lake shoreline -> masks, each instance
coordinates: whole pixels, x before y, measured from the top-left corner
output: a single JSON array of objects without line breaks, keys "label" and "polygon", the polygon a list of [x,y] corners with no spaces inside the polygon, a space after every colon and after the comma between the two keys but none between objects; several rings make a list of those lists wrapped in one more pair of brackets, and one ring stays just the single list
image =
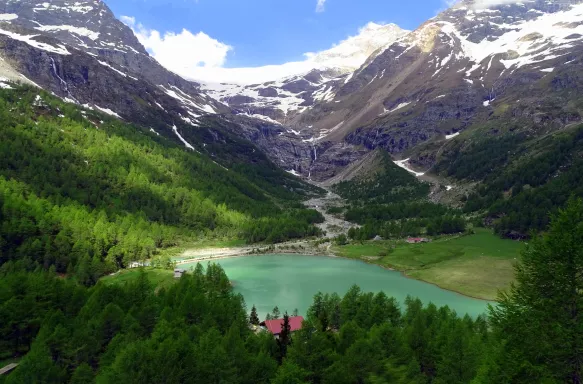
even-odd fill
[{"label": "lake shoreline", "polygon": [[[385,292],[388,296],[396,298],[403,306],[407,297],[419,298],[425,305],[431,302],[440,307],[446,305],[460,314],[468,313],[474,317],[487,313],[488,302],[474,298],[410,277],[399,271],[369,262],[355,262],[361,260],[330,254],[321,254],[289,253],[281,252],[216,258],[212,261],[220,264],[231,281],[233,281],[238,293],[242,294],[249,306],[256,305],[258,311],[268,313],[276,304],[290,311],[295,308],[304,311],[311,305],[311,299],[317,292],[338,293],[347,292],[353,284],[359,286],[363,292]],[[196,266],[197,261],[193,260],[188,264],[182,265],[187,271]]]},{"label": "lake shoreline", "polygon": [[276,255],[314,256],[344,259],[357,261],[376,266],[383,269],[400,273],[404,278],[422,282],[453,293],[472,299],[488,302],[497,302],[494,300],[475,296],[461,292],[457,290],[443,287],[436,283],[428,281],[408,275],[406,270],[401,270],[376,263],[372,260],[368,260],[360,258],[354,258],[338,255],[330,251],[322,252],[317,252],[305,250],[299,251],[277,249],[273,249],[268,251],[262,252],[243,251],[243,249],[239,249],[239,253],[235,247],[232,253],[214,256],[204,256],[196,258],[180,260],[176,265],[192,264],[205,261],[221,260],[233,258],[237,258],[249,256]]}]

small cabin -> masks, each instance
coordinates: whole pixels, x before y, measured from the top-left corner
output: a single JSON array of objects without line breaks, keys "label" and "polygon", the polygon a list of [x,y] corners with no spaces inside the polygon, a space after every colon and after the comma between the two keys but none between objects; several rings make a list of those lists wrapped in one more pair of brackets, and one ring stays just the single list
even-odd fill
[{"label": "small cabin", "polygon": [[429,241],[429,239],[425,238],[411,238],[411,237],[406,240],[407,243],[411,244],[428,243]]},{"label": "small cabin", "polygon": [[176,279],[180,279],[186,272],[186,270],[184,269],[175,269],[174,272],[174,278]]},{"label": "small cabin", "polygon": [[[276,337],[278,337],[282,330],[284,321],[283,318],[281,319],[266,320],[263,322],[259,324],[264,327]],[[301,316],[294,316],[289,318],[289,322],[291,333],[301,329],[304,318]]]}]

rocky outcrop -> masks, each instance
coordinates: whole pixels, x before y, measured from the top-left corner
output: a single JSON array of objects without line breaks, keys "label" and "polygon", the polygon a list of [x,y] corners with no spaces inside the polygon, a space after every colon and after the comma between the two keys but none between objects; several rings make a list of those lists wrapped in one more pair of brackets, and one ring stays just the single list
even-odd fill
[{"label": "rocky outcrop", "polygon": [[[286,170],[317,181],[333,178],[374,149],[381,148],[398,157],[410,157],[413,164],[427,170],[451,143],[469,137],[457,134],[479,129],[481,135],[495,135],[509,131],[523,131],[530,135],[543,135],[583,120],[583,109],[579,101],[583,84],[583,2],[579,0],[561,4],[551,4],[545,0],[485,7],[471,0],[462,1],[408,34],[393,26],[391,38],[350,40],[348,45],[338,46],[313,58],[314,68],[301,74],[263,84],[243,85],[220,84],[212,87],[185,80],[166,70],[150,57],[129,28],[117,20],[101,0],[74,1],[60,0],[39,4],[35,1],[0,1],[5,13],[10,14],[0,26],[0,54],[4,60],[0,69],[12,78],[20,74],[59,96],[152,128],[162,134],[201,150],[236,137],[251,141],[272,160]],[[335,60],[358,65],[327,65]],[[369,53],[368,58],[359,57],[363,52]],[[360,59],[351,61],[352,54]]]},{"label": "rocky outcrop", "polygon": [[[162,92],[172,96],[194,114],[198,114],[206,109],[221,112],[228,112],[229,108],[201,93],[199,84],[186,80],[164,68],[150,56],[139,42],[131,29],[117,19],[104,2],[100,0],[72,1],[66,0],[55,0],[41,3],[34,0],[0,0],[0,6],[5,14],[12,15],[0,28],[0,34],[10,39],[33,42],[33,48],[43,47],[35,42],[47,39],[49,47],[47,51],[56,61],[67,62],[75,61],[82,53],[94,59],[94,63],[105,67],[116,72],[126,79],[137,78],[154,86],[163,86]],[[30,60],[25,54],[6,53],[22,71],[24,76],[38,78],[42,86],[53,71],[51,65],[47,66],[33,61],[18,61],[19,58]],[[108,99],[108,94],[99,95],[94,86],[91,91],[95,98]],[[91,60],[87,57],[77,59],[85,68]],[[86,67],[85,81],[89,83],[89,71]],[[111,109],[117,113],[127,115],[126,111]],[[92,72],[103,72],[93,65]],[[66,93],[55,92],[59,96],[69,97]],[[64,47],[60,49],[50,49],[51,44],[55,47]],[[123,102],[116,102],[118,107],[122,107]],[[20,51],[30,44],[21,45]],[[54,85],[51,90],[62,88]],[[92,82],[99,80],[92,76]],[[64,56],[74,56],[74,58],[64,58]],[[47,74],[41,74],[43,68]],[[187,94],[181,96],[175,92]],[[65,70],[70,67],[60,66]],[[126,100],[130,104],[134,103],[130,100]],[[73,78],[78,75],[72,73]],[[138,92],[137,97],[142,97]]]}]

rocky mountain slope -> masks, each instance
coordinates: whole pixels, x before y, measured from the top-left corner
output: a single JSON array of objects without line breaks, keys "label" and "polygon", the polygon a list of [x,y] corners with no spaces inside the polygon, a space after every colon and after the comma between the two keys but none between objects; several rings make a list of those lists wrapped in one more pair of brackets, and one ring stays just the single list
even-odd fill
[{"label": "rocky mountain slope", "polygon": [[[56,94],[84,104],[94,105],[127,117],[137,111],[146,112],[136,104],[142,103],[152,108],[163,110],[168,98],[172,98],[182,109],[183,118],[195,118],[204,114],[229,110],[200,92],[199,84],[185,80],[165,69],[151,58],[130,29],[117,19],[102,0],[78,1],[57,0],[41,3],[34,0],[13,1],[3,0],[0,4],[1,16],[0,36],[4,42],[3,51],[5,58],[23,75]],[[142,102],[132,97],[121,97],[123,93],[140,97]],[[108,80],[120,84],[115,87]]]},{"label": "rocky mountain slope", "polygon": [[[266,128],[259,123],[265,123],[251,118],[240,117],[241,126],[232,122],[231,109],[202,92],[198,83],[186,80],[164,68],[148,54],[130,29],[116,18],[104,2],[99,0],[78,1],[54,0],[49,2],[1,0],[0,8],[0,80],[21,81],[36,85],[68,101],[90,109],[98,110],[134,123],[184,145],[188,149],[203,152],[228,166],[234,158],[247,163],[262,162],[253,151],[239,151],[241,145],[252,147],[251,143],[241,143],[241,137],[254,138]],[[282,151],[286,160],[303,155]],[[283,156],[270,155],[276,162]]]},{"label": "rocky mountain slope", "polygon": [[[429,140],[447,140],[475,125],[496,119],[505,121],[523,119],[525,124],[537,125],[539,129],[553,130],[580,120],[580,109],[568,102],[577,98],[580,87],[581,56],[583,52],[583,4],[553,5],[546,1],[537,1],[482,8],[475,2],[465,1],[424,24],[417,30],[392,46],[368,65],[360,69],[346,86],[336,93],[339,103],[323,106],[335,110],[334,119],[327,123],[328,118],[320,119],[319,124],[333,125],[340,118],[343,122],[336,135],[337,140],[347,133],[347,142],[362,144],[370,148],[382,147],[393,153],[400,153]],[[545,114],[545,107],[554,112]],[[362,98],[368,101],[363,106]]]},{"label": "rocky mountain slope", "polygon": [[[0,76],[33,82],[67,100],[112,114],[144,126],[193,150],[204,152],[220,161],[226,151],[220,148],[235,139],[250,142],[288,172],[318,181],[337,180],[345,168],[358,162],[373,149],[383,148],[397,158],[411,160],[399,164],[423,172],[441,161],[442,155],[462,148],[474,132],[485,135],[522,131],[534,136],[548,134],[580,121],[583,107],[580,100],[583,47],[583,4],[580,0],[553,2],[540,0],[485,6],[483,0],[464,0],[409,33],[394,25],[370,25],[354,38],[309,59],[311,71],[269,83],[246,85],[203,85],[183,79],[165,69],[150,57],[129,28],[118,20],[101,0],[78,1],[56,0],[50,2],[1,0],[0,6]],[[230,154],[244,162],[254,162],[252,152]]]},{"label": "rocky mountain slope", "polygon": [[[292,173],[301,172],[309,175],[311,165],[318,155],[313,145],[280,124],[240,113],[205,93],[198,83],[186,80],[164,68],[149,55],[130,29],[116,18],[104,2],[99,0],[76,1],[54,0],[49,2],[0,0],[0,80],[22,81],[38,86],[70,102],[113,115],[182,144],[189,150],[205,153],[228,168],[235,162],[259,165],[264,164],[263,153],[272,161]],[[357,40],[348,50],[328,52],[328,56],[314,57],[313,61],[342,63],[334,71],[342,71],[346,65],[354,65],[354,47],[362,48]],[[368,52],[363,51],[355,60],[362,60]],[[345,155],[349,160],[354,154],[346,151]],[[335,165],[324,166],[333,170]],[[343,53],[353,53],[343,58]],[[242,147],[250,149],[241,151]]]},{"label": "rocky mountain slope", "polygon": [[[478,0],[464,0],[372,55],[362,66],[352,73],[319,83],[318,73],[307,74],[318,87],[315,95],[302,88],[296,89],[301,98],[310,99],[297,113],[286,115],[266,106],[265,99],[258,99],[259,91],[274,97],[279,96],[279,89],[287,84],[282,80],[272,89],[259,85],[249,86],[238,94],[230,94],[226,101],[249,109],[243,113],[262,114],[284,123],[288,132],[301,136],[302,140],[311,144],[318,157],[312,155],[312,162],[297,171],[323,180],[339,172],[342,164],[347,165],[369,150],[382,147],[398,158],[411,157],[409,165],[426,171],[438,161],[439,153],[456,141],[463,142],[464,136],[454,139],[463,132],[483,128],[492,135],[510,130],[528,131],[534,136],[547,134],[582,120],[583,108],[581,104],[583,41],[583,5],[581,1],[546,1],[538,0],[494,5]],[[340,146],[355,154],[350,161],[339,161],[331,168],[327,151],[332,150],[331,156],[338,158]],[[290,79],[292,84],[303,79]]]},{"label": "rocky mountain slope", "polygon": [[368,60],[383,51],[385,47],[405,35],[409,32],[394,24],[381,25],[374,23],[369,23],[366,27],[362,28],[358,35],[349,38],[330,49],[310,55],[300,68],[306,69],[301,73],[281,79],[260,84],[203,84],[203,88],[216,99],[232,107],[236,113],[244,114],[271,121],[287,124],[293,121],[294,116],[306,111],[315,104],[328,100],[338,83],[347,81],[352,73]]}]

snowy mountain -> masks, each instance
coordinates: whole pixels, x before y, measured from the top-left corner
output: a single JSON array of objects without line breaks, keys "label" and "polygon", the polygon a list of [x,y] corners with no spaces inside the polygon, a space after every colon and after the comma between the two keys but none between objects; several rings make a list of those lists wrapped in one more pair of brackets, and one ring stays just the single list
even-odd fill
[{"label": "snowy mountain", "polygon": [[196,126],[196,119],[210,113],[229,112],[228,108],[202,93],[198,84],[184,79],[167,70],[150,57],[131,30],[116,18],[103,1],[97,0],[78,1],[56,0],[41,2],[34,0],[1,0],[0,7],[0,38],[4,43],[0,53],[5,60],[1,76],[11,79],[24,77],[66,99],[93,108],[110,111],[115,115],[131,120],[151,122],[152,116],[158,113],[171,113],[178,119]]},{"label": "snowy mountain", "polygon": [[422,25],[416,30],[397,40],[381,53],[373,57],[344,82],[335,82],[326,97],[288,122],[295,130],[311,134],[317,148],[334,148],[337,142],[372,149],[381,147],[398,156],[406,155],[423,170],[432,165],[441,147],[466,130],[489,125],[534,131],[538,134],[551,132],[583,119],[583,111],[578,99],[583,86],[583,2],[577,1],[556,3],[537,0],[528,2],[487,6],[485,1],[463,1]]},{"label": "snowy mountain", "polygon": [[316,103],[327,100],[330,96],[330,92],[336,83],[343,81],[376,53],[382,52],[385,47],[408,33],[394,24],[381,25],[370,22],[366,27],[362,28],[358,35],[349,38],[328,50],[314,54],[308,54],[307,60],[297,67],[300,72],[294,75],[261,84],[203,84],[203,88],[216,99],[234,108],[236,112],[264,119],[271,122],[288,123],[295,115],[304,111]]},{"label": "snowy mountain", "polygon": [[0,5],[5,13],[4,19],[11,15],[12,24],[16,24],[23,28],[33,31],[38,31],[55,38],[70,46],[76,47],[98,55],[100,50],[110,50],[125,53],[131,52],[148,56],[147,53],[132,32],[116,19],[104,2],[100,1],[49,1],[45,2],[24,0],[18,1],[5,0]]},{"label": "snowy mountain", "polygon": [[522,132],[526,135],[546,135],[583,120],[581,97],[583,84],[583,0],[563,1],[536,0],[512,3],[489,0],[464,0],[408,33],[394,25],[370,24],[357,35],[328,50],[308,57],[296,75],[260,84],[200,84],[186,80],[167,70],[149,56],[130,29],[118,20],[101,0],[78,1],[54,0],[49,2],[0,0],[0,80],[16,79],[33,83],[65,99],[145,126],[184,145],[188,150],[209,151],[207,144],[221,145],[235,138],[250,141],[284,169],[318,181],[333,179],[376,148],[383,148],[398,158],[410,158],[409,163],[399,162],[420,174],[435,164],[440,154],[450,150],[455,143],[465,143],[471,135],[494,135],[505,131]]}]

